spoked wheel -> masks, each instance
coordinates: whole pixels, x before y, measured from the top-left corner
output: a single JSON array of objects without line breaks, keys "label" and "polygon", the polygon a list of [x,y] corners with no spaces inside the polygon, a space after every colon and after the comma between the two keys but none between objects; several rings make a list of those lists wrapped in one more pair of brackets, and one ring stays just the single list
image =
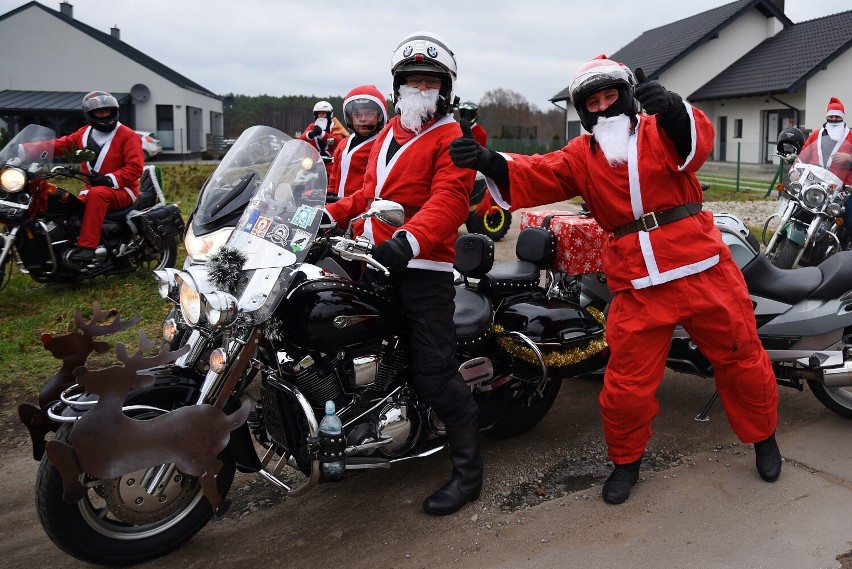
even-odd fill
[{"label": "spoked wheel", "polygon": [[176,265],[177,259],[178,244],[179,236],[176,235],[169,238],[163,243],[156,247],[146,240],[142,250],[138,257],[137,264],[146,268],[152,271],[168,268],[172,268]]},{"label": "spoked wheel", "polygon": [[815,397],[825,406],[832,411],[848,419],[852,419],[852,387],[827,387],[815,381],[808,380],[808,384]]},{"label": "spoked wheel", "polygon": [[[213,509],[205,498],[198,478],[184,474],[171,465],[164,465],[127,474],[117,479],[97,480],[84,476],[82,480],[87,489],[85,497],[76,503],[68,505],[62,499],[63,483],[59,473],[45,455],[40,465],[36,481],[36,509],[43,527],[49,538],[64,551],[81,560],[96,564],[124,565],[142,562],[163,555],[184,543],[199,531],[213,515]],[[220,495],[226,495],[233,481],[235,466],[227,452],[222,455],[223,466],[216,478]],[[67,441],[72,425],[64,425],[56,434],[58,440]]]}]

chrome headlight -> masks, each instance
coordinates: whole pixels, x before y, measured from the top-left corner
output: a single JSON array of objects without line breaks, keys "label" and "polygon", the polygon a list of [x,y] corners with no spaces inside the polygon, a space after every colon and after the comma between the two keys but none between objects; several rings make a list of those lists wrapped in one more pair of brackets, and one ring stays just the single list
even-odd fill
[{"label": "chrome headlight", "polygon": [[231,324],[236,318],[238,311],[238,302],[235,297],[227,293],[219,291],[204,294],[202,298],[202,305],[205,318],[210,325],[217,328]]},{"label": "chrome headlight", "polygon": [[26,175],[24,171],[18,168],[12,168],[4,168],[0,174],[0,186],[6,191],[10,193],[18,192],[25,188],[26,184]]},{"label": "chrome headlight", "polygon": [[832,217],[841,217],[845,212],[844,204],[836,202],[831,202],[826,208],[828,215]]},{"label": "chrome headlight", "polygon": [[195,262],[203,262],[218,251],[226,242],[233,230],[233,227],[226,227],[200,237],[194,236],[191,222],[187,227],[186,233],[184,239],[184,245],[188,256]]},{"label": "chrome headlight", "polygon": [[179,271],[172,268],[153,270],[158,283],[158,292],[163,299],[168,299],[178,303],[179,295],[179,284],[177,278]]},{"label": "chrome headlight", "polygon": [[179,302],[183,316],[188,323],[192,326],[198,325],[201,320],[202,312],[201,297],[194,284],[189,278],[185,278],[181,275],[177,275],[177,279],[179,283]]},{"label": "chrome headlight", "polygon": [[802,201],[805,207],[814,211],[820,211],[825,203],[827,196],[825,189],[818,185],[812,185],[804,190],[801,196]]}]

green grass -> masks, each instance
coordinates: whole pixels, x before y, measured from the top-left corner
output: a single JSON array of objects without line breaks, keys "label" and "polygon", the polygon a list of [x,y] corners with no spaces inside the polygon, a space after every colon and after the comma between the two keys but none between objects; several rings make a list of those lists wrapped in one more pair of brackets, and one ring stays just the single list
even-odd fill
[{"label": "green grass", "polygon": [[[159,341],[161,322],[172,306],[158,296],[155,279],[150,272],[141,270],[131,274],[96,278],[76,284],[60,285],[41,285],[18,271],[16,266],[6,266],[7,276],[11,268],[11,277],[6,287],[0,291],[0,393],[0,414],[12,413],[19,402],[34,402],[43,384],[62,364],[43,347],[40,337],[43,333],[60,334],[75,330],[74,314],[78,309],[87,320],[91,317],[93,301],[98,301],[102,309],[118,312],[124,320],[139,316],[141,321],[131,330],[103,338],[110,343],[123,342],[136,349],[138,332],[143,329],[150,340]],[[201,185],[215,168],[215,164],[163,165],[163,184],[167,201],[179,204],[184,219],[191,212]],[[97,357],[96,361],[109,364],[117,362],[111,352]],[[182,265],[184,254],[181,245],[178,266]]]}]

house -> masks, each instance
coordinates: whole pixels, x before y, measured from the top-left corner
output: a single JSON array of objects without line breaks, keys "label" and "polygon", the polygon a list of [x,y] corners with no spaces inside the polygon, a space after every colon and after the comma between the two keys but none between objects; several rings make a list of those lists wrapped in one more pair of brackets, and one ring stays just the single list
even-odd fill
[{"label": "house", "polygon": [[3,55],[0,62],[0,110],[0,120],[13,135],[28,124],[36,123],[52,128],[60,135],[72,132],[83,124],[81,104],[84,95],[93,90],[107,90],[119,100],[120,121],[134,129],[153,132],[163,142],[163,156],[198,156],[223,135],[223,105],[220,97],[121,40],[119,28],[112,28],[109,33],[98,30],[74,18],[72,4],[62,1],[57,12],[35,1],[31,1],[0,16],[0,35],[3,39]]},{"label": "house", "polygon": [[[824,124],[826,106],[831,96],[840,97],[852,112],[852,10],[795,24],[784,15],[784,0],[738,0],[667,25],[647,31],[608,57],[633,69],[642,68],[650,79],[655,79],[705,112],[716,128],[716,142],[711,158],[720,161],[755,163],[773,163],[777,134],[785,127],[796,126],[807,132]],[[580,133],[579,117],[569,103],[566,121],[566,136],[571,139]],[[569,101],[567,87],[550,99],[554,102]]]}]

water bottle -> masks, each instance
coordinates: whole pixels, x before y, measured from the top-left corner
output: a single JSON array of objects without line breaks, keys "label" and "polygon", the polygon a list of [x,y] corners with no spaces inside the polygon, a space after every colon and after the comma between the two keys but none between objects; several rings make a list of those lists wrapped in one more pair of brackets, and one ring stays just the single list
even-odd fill
[{"label": "water bottle", "polygon": [[343,473],[345,469],[344,453],[345,445],[342,441],[342,424],[340,419],[336,414],[335,403],[329,399],[325,405],[325,415],[321,421],[319,427],[323,450],[325,455],[321,460],[321,467],[322,473],[328,476],[337,476]]}]

